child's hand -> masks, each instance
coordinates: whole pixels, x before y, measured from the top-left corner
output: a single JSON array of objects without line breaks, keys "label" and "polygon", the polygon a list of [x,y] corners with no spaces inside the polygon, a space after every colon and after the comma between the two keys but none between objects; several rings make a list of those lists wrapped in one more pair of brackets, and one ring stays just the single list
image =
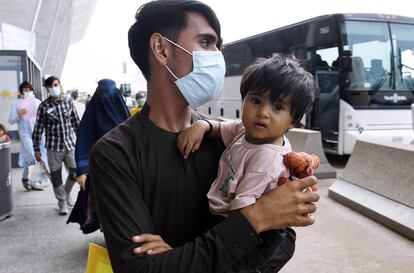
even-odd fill
[{"label": "child's hand", "polygon": [[178,148],[185,158],[187,158],[189,154],[194,152],[198,150],[202,141],[204,134],[209,130],[209,126],[207,122],[200,120],[196,122],[191,126],[187,128],[182,132],[180,134],[177,140],[177,144]]},{"label": "child's hand", "polygon": [[137,255],[144,253],[148,255],[160,254],[161,253],[171,250],[172,248],[166,243],[163,240],[159,235],[147,234],[140,234],[142,235],[132,237],[132,241],[135,243],[139,243],[143,245],[134,249],[133,253]]},{"label": "child's hand", "polygon": [[27,109],[25,108],[21,108],[18,112],[19,116],[21,117],[25,115],[27,113]]}]

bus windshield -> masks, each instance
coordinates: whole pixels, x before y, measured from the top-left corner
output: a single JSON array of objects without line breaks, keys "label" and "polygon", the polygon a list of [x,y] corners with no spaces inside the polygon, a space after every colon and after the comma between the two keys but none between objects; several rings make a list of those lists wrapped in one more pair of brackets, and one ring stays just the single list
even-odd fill
[{"label": "bus windshield", "polygon": [[346,21],[344,21],[342,28],[342,33],[344,49],[351,53],[352,63],[352,70],[347,74],[348,84],[347,89],[352,90],[374,90],[374,91],[392,89],[392,49],[389,31],[388,24],[384,22]]},{"label": "bus windshield", "polygon": [[397,90],[414,90],[414,25],[402,24],[391,23],[390,26],[393,39],[394,50],[396,55],[395,69],[396,85]]}]

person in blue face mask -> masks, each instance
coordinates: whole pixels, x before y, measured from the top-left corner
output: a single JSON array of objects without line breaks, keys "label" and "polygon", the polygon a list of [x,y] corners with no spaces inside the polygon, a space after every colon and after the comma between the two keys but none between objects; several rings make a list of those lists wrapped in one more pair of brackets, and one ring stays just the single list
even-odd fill
[{"label": "person in blue face mask", "polygon": [[[9,123],[13,124],[17,123],[19,132],[20,144],[21,144],[18,162],[19,166],[23,168],[22,182],[23,186],[26,190],[42,190],[47,185],[29,181],[29,166],[36,164],[33,147],[32,134],[34,129],[37,109],[41,102],[34,96],[32,84],[26,81],[25,81],[19,85],[19,97],[12,107],[9,118]],[[44,146],[44,137],[41,137],[40,150],[43,151],[45,159],[46,161],[46,152]]]},{"label": "person in blue face mask", "polygon": [[294,252],[294,235],[269,242],[278,250],[273,257],[262,257],[259,248],[262,241],[258,233],[290,226],[306,226],[312,224],[314,220],[304,215],[316,211],[315,203],[319,197],[317,193],[301,192],[317,182],[314,177],[288,183],[274,189],[258,199],[255,204],[237,211],[225,218],[209,213],[207,193],[216,176],[220,157],[224,149],[223,143],[216,139],[204,138],[197,152],[184,159],[177,147],[179,133],[204,116],[194,109],[219,95],[225,75],[225,64],[220,49],[222,41],[219,21],[213,10],[202,2],[183,0],[152,1],[141,6],[136,15],[136,22],[131,26],[128,36],[131,57],[138,66],[147,81],[147,100],[142,110],[102,137],[94,146],[89,161],[89,177],[98,215],[105,237],[106,243],[114,272],[252,272],[264,262],[271,260],[275,267],[272,272],[282,267]]},{"label": "person in blue face mask", "polygon": [[[71,99],[62,96],[62,89],[59,77],[51,76],[45,80],[44,85],[49,93],[49,97],[39,105],[32,137],[36,160],[40,161],[46,157],[40,152],[40,142],[43,131],[45,132],[46,140],[47,159],[51,175],[51,180],[55,196],[58,201],[59,215],[68,215],[68,206],[73,206],[74,203],[70,194],[73,186],[76,182],[76,168],[74,152],[76,137],[80,121],[75,107]],[[62,178],[62,162],[68,171],[68,176],[64,185]]]}]

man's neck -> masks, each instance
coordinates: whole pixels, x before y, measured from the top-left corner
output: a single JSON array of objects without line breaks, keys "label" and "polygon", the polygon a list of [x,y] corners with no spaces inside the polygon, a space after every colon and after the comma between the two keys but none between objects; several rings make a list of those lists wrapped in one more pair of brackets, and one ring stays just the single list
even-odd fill
[{"label": "man's neck", "polygon": [[170,85],[166,86],[164,81],[155,81],[148,84],[148,96],[146,102],[150,107],[149,119],[157,126],[165,130],[172,132],[179,132],[191,125],[191,110],[184,98],[179,92],[174,85]]}]

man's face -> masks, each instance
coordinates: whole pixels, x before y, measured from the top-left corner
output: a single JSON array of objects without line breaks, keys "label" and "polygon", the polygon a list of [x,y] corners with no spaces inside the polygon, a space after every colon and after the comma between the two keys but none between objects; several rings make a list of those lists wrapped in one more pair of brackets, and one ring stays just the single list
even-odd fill
[{"label": "man's face", "polygon": [[[178,44],[190,52],[195,51],[217,51],[218,49],[216,45],[218,40],[217,35],[204,16],[194,12],[187,12],[188,19],[187,26],[180,34],[176,42]],[[183,50],[171,44],[170,45],[173,51],[173,58],[168,62],[168,66],[172,68],[178,78],[180,78],[190,73],[193,68],[192,56]]]}]

